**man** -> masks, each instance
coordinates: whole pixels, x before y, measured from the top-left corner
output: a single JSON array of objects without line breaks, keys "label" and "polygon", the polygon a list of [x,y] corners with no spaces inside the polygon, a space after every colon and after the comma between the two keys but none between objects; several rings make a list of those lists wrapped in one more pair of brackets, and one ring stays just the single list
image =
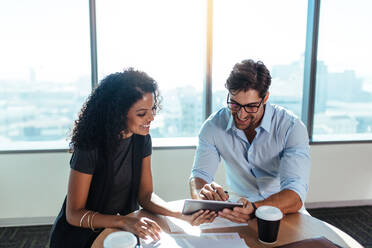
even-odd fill
[{"label": "man", "polygon": [[199,136],[199,144],[197,149],[190,179],[191,198],[197,199],[220,200],[225,201],[230,197],[220,185],[213,181],[221,157],[225,160],[226,181],[228,186],[233,192],[242,197],[243,207],[238,207],[233,210],[225,209],[217,214],[234,222],[245,222],[249,220],[257,207],[264,205],[277,206],[284,214],[296,212],[302,208],[306,197],[311,164],[309,153],[309,142],[306,127],[293,113],[281,107],[269,104],[269,87],[271,83],[270,73],[263,63],[250,60],[245,60],[235,65],[225,85],[228,91],[227,102],[227,108],[223,108],[209,117],[202,126]]}]

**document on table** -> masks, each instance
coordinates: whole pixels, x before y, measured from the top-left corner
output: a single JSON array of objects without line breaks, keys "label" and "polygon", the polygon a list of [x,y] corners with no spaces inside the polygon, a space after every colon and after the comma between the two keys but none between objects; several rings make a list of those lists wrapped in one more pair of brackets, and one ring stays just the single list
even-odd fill
[{"label": "document on table", "polygon": [[163,217],[166,221],[169,227],[171,232],[188,232],[188,230],[190,230],[194,232],[197,230],[201,230],[217,228],[230,227],[242,226],[246,226],[249,224],[245,223],[235,223],[231,221],[224,218],[218,217],[211,223],[206,223],[202,224],[199,226],[193,226],[191,225],[187,222],[173,217],[163,216]]},{"label": "document on table", "polygon": [[224,248],[229,247],[244,248],[248,247],[245,243],[243,239],[239,237],[238,233],[201,233],[200,236],[196,236],[185,234],[170,234],[162,233],[159,241],[151,241],[142,240],[141,244],[143,248],[164,248],[168,247],[171,248],[175,248],[179,247],[186,248],[211,247],[216,248]]},{"label": "document on table", "polygon": [[205,223],[200,225],[200,229],[207,229],[218,228],[229,227],[244,226],[248,226],[248,223],[236,223],[221,217],[216,217],[214,221],[211,223]]}]

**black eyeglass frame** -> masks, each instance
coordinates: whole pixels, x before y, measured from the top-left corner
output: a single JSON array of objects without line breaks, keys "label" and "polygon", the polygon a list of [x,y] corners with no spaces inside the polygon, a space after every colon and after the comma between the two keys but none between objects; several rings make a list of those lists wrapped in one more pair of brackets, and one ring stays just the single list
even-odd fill
[{"label": "black eyeglass frame", "polygon": [[[246,113],[257,113],[262,104],[263,104],[265,97],[263,97],[258,106],[252,106],[252,103],[244,105],[242,105],[234,101],[234,102],[229,101],[230,97],[230,95],[228,92],[227,101],[227,105],[230,110],[234,112],[238,112],[243,108]],[[237,110],[233,110],[230,106],[230,104],[234,104],[239,106],[239,109]],[[254,111],[249,111],[245,108],[247,107],[252,108],[256,108],[256,110]]]}]

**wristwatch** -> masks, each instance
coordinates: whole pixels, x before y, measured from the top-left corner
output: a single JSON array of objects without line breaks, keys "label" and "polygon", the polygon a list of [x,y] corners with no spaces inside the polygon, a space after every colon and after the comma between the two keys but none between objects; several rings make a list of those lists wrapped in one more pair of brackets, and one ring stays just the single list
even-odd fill
[{"label": "wristwatch", "polygon": [[255,213],[257,209],[257,207],[254,202],[251,202],[251,204],[254,210],[252,211],[254,212],[252,212],[250,217],[253,218],[255,218]]}]

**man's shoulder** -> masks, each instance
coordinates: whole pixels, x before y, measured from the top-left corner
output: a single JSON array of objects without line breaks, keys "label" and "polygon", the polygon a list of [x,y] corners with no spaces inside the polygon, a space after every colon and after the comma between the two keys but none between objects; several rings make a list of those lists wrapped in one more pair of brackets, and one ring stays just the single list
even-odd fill
[{"label": "man's shoulder", "polygon": [[291,111],[281,106],[277,105],[272,105],[273,111],[272,124],[274,125],[271,130],[275,130],[279,136],[286,136],[290,130],[297,130],[296,133],[301,132],[305,134],[306,132],[306,138],[307,136],[307,131],[306,127],[298,116]]},{"label": "man's shoulder", "polygon": [[210,115],[208,119],[204,122],[202,126],[199,134],[203,137],[215,136],[216,134],[220,134],[225,133],[225,131],[228,125],[230,118],[230,113],[228,109],[226,108],[221,108],[221,109],[214,113]]},{"label": "man's shoulder", "polygon": [[293,123],[294,122],[300,120],[299,117],[290,110],[283,107],[279,105],[273,104],[271,104],[272,109],[273,113],[273,119],[275,119],[279,122],[288,122],[288,121]]},{"label": "man's shoulder", "polygon": [[222,108],[212,114],[211,114],[205,122],[205,124],[207,124],[211,126],[222,127],[226,128],[227,125],[230,119],[230,111],[226,108]]}]

